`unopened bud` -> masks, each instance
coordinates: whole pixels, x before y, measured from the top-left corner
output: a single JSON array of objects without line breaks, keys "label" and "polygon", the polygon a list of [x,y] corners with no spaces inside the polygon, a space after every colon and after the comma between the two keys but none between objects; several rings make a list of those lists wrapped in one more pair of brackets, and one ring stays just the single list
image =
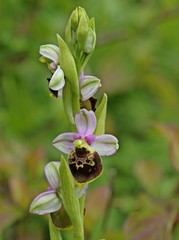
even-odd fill
[{"label": "unopened bud", "polygon": [[83,14],[80,18],[79,24],[77,30],[76,35],[77,33],[77,37],[78,45],[80,51],[84,51],[84,46],[85,46],[88,35],[89,30],[88,21],[88,17],[87,19],[86,15]]},{"label": "unopened bud", "polygon": [[88,54],[90,54],[94,49],[95,42],[96,38],[95,34],[92,29],[89,29],[85,44],[84,43],[84,47],[83,51]]},{"label": "unopened bud", "polygon": [[78,26],[79,17],[78,13],[78,9],[77,8],[72,12],[71,17],[71,26],[73,30],[76,30]]}]

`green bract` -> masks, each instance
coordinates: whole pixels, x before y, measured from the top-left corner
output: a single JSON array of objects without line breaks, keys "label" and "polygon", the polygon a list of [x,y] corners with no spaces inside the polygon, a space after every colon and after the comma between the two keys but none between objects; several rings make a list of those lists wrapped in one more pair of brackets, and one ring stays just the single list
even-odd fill
[{"label": "green bract", "polygon": [[74,123],[73,109],[72,102],[72,93],[70,84],[67,81],[63,89],[63,102],[64,110],[69,122],[73,125]]},{"label": "green bract", "polygon": [[61,160],[60,170],[61,184],[61,188],[63,204],[66,211],[69,216],[73,226],[74,234],[74,238],[77,239],[82,240],[84,239],[83,224],[81,216],[80,207],[79,203],[78,196],[75,190],[75,181],[71,173],[68,165],[66,161],[62,155]]},{"label": "green bract", "polygon": [[102,99],[98,107],[97,108],[95,113],[96,113],[97,122],[97,126],[95,130],[95,134],[98,135],[103,134],[105,131],[105,122],[106,118],[107,104],[107,96],[108,95],[104,94]]},{"label": "green bract", "polygon": [[[58,42],[60,50],[59,54],[60,64],[65,76],[67,82],[68,82],[70,86],[71,87],[67,90],[70,91],[71,100],[72,101],[67,103],[71,105],[70,109],[72,110],[72,114],[74,117],[74,114],[80,110],[80,106],[79,102],[80,98],[79,81],[75,63],[74,59],[67,45],[62,38],[58,35],[57,36]],[[75,121],[71,119],[71,114],[66,107],[66,104],[64,104],[66,114],[72,124]]]}]

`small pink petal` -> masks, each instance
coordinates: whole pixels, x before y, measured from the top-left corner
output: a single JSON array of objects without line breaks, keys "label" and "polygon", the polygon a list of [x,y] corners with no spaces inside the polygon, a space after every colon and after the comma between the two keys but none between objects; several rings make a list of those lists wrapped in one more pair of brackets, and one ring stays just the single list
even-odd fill
[{"label": "small pink petal", "polygon": [[80,82],[81,80],[84,76],[84,72],[83,69],[80,75]]},{"label": "small pink petal", "polygon": [[95,142],[91,144],[91,147],[97,152],[98,152],[99,155],[103,156],[107,156],[111,155],[115,153],[119,147],[117,138],[112,135],[108,134],[104,134],[102,135],[96,136]]},{"label": "small pink petal", "polygon": [[78,131],[79,135],[83,138],[89,135],[92,135],[96,127],[96,117],[94,112],[92,111],[87,111],[86,109],[82,109],[81,111],[76,114],[75,119],[76,126]]},{"label": "small pink petal", "polygon": [[50,68],[54,70],[58,69],[57,68],[57,66],[55,62],[51,62],[53,63],[50,63]]},{"label": "small pink petal", "polygon": [[86,142],[90,145],[95,141],[96,137],[97,136],[91,135],[89,135],[85,137]]},{"label": "small pink petal", "polygon": [[80,79],[80,88],[83,102],[84,101],[88,99],[94,95],[97,91],[100,86],[101,86],[100,79],[97,78],[92,76],[84,76],[84,77]]},{"label": "small pink petal", "polygon": [[54,147],[61,151],[62,152],[67,153],[65,154],[69,154],[74,148],[73,143],[75,139],[74,138],[76,135],[76,133],[64,133],[59,135],[54,139],[52,143]]},{"label": "small pink petal", "polygon": [[31,204],[30,208],[30,212],[36,214],[41,215],[57,211],[58,210],[59,210],[62,204],[55,191],[56,190],[49,190],[51,191],[44,192],[40,194],[35,198]]},{"label": "small pink petal", "polygon": [[60,184],[60,176],[59,172],[60,162],[56,162],[55,161],[48,163],[45,167],[45,174],[47,179],[49,183],[52,188],[52,189],[56,189],[59,188]]}]

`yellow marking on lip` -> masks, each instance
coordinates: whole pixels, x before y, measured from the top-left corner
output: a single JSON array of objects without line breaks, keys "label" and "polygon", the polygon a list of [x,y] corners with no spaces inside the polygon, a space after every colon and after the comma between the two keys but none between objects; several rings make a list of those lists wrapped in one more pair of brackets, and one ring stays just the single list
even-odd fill
[{"label": "yellow marking on lip", "polygon": [[79,148],[82,148],[83,141],[78,139],[74,141],[74,147],[77,148],[75,147]]}]

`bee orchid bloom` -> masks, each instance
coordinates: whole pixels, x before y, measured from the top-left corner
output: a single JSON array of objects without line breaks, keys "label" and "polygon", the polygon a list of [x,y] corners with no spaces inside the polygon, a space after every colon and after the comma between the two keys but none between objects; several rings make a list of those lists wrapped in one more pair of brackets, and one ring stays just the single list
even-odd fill
[{"label": "bee orchid bloom", "polygon": [[48,66],[53,75],[52,76],[49,81],[49,89],[58,97],[62,97],[62,90],[65,84],[65,80],[63,71],[60,67],[59,62],[59,47],[56,46],[52,44],[48,44],[40,46],[40,51],[39,51],[42,56],[39,60],[43,63],[47,63]]},{"label": "bee orchid bloom", "polygon": [[94,134],[96,127],[96,117],[94,111],[88,111],[85,109],[83,109],[75,115],[75,122],[78,133],[68,132],[70,133],[65,133],[61,134],[54,139],[52,143],[54,147],[55,147],[62,152],[68,154],[69,164],[71,171],[77,182],[81,183],[90,182],[101,174],[102,170],[102,165],[100,156],[108,156],[114,154],[117,150],[119,146],[117,138],[112,135],[108,134],[104,134],[96,136]]},{"label": "bee orchid bloom", "polygon": [[[63,205],[61,197],[61,190],[60,175],[59,170],[60,166],[60,162],[56,162],[54,161],[49,163],[48,163],[45,168],[45,173],[49,186],[48,190],[38,195],[32,202],[30,208],[30,212],[34,214],[42,215],[44,214],[53,213],[59,210]],[[81,198],[83,194],[85,194],[87,188],[87,184],[82,188],[76,188],[76,191],[78,195],[78,198]]]},{"label": "bee orchid bloom", "polygon": [[45,168],[45,174],[48,182],[50,186],[49,186],[48,190],[40,194],[35,198],[31,204],[30,208],[30,212],[32,213],[41,215],[54,212],[60,209],[62,205],[61,200],[58,195],[58,191],[60,187],[60,177],[59,172],[60,162],[51,162],[47,164]]}]

